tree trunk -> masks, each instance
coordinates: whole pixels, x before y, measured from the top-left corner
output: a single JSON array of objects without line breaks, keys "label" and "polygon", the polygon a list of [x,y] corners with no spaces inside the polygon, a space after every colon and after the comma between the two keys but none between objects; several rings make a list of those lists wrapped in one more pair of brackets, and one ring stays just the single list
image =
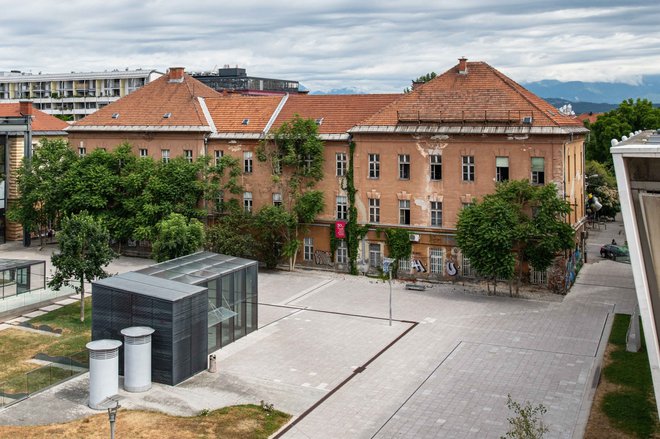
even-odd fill
[{"label": "tree trunk", "polygon": [[497,279],[495,276],[493,279],[493,295],[497,295],[496,294]]},{"label": "tree trunk", "polygon": [[523,251],[519,252],[518,265],[519,263],[518,277],[516,287],[516,294],[518,297],[519,293],[519,289],[521,284],[522,279],[523,265],[524,257],[522,252]]},{"label": "tree trunk", "polygon": [[84,322],[85,315],[84,308],[84,293],[85,295],[84,286],[84,277],[82,277],[80,283],[80,322]]}]

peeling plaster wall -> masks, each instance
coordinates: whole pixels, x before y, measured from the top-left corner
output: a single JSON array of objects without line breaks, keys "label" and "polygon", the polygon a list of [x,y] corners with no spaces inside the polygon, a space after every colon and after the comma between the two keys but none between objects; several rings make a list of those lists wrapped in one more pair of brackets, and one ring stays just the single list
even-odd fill
[{"label": "peeling plaster wall", "polygon": [[[495,191],[495,157],[500,156],[509,157],[510,179],[531,179],[531,157],[545,157],[546,182],[554,181],[562,192],[564,187],[564,143],[569,140],[564,136],[520,136],[396,135],[356,134],[355,139],[356,143],[355,166],[356,186],[360,189],[357,195],[366,205],[366,193],[371,191],[381,194],[381,225],[399,225],[398,198],[402,191],[411,195],[411,226],[430,227],[429,202],[433,199],[443,202],[443,229],[455,229],[457,215],[464,203]],[[462,156],[475,156],[475,182],[462,182]],[[398,179],[398,154],[410,154],[411,178],[407,180]],[[442,156],[442,181],[431,181],[429,155],[438,154]],[[368,179],[368,157],[369,153],[380,154],[380,179]],[[572,141],[575,148],[581,147],[583,138]],[[368,222],[368,216],[359,217],[359,222]]]}]

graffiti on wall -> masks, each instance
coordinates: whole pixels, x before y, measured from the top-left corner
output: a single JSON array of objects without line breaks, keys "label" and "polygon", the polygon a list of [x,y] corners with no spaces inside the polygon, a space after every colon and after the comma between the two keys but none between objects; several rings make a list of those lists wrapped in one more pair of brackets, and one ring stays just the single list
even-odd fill
[{"label": "graffiti on wall", "polygon": [[333,265],[331,257],[331,252],[327,251],[316,250],[314,253],[314,260],[316,265],[326,265],[331,266]]}]

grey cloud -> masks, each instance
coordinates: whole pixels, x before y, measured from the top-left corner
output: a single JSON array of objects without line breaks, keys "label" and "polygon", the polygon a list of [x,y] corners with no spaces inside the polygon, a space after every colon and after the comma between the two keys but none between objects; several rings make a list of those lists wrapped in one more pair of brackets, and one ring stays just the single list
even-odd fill
[{"label": "grey cloud", "polygon": [[488,62],[520,82],[545,78],[602,80],[625,79],[644,73],[660,73],[660,32],[656,25],[660,16],[660,7],[643,0],[628,2],[622,7],[620,1],[603,0],[584,4],[566,1],[524,0],[437,2],[415,0],[401,1],[302,1],[278,2],[251,0],[230,3],[213,1],[141,1],[118,0],[102,3],[76,0],[64,2],[40,0],[13,4],[3,11],[5,20],[0,31],[0,70],[16,69],[48,72],[96,70],[130,67],[156,68],[162,70],[174,64],[197,70],[210,69],[215,65],[236,64],[246,67],[251,74],[296,79],[312,89],[351,87],[366,91],[400,91],[413,78],[432,70],[441,72],[455,64],[460,56]]}]

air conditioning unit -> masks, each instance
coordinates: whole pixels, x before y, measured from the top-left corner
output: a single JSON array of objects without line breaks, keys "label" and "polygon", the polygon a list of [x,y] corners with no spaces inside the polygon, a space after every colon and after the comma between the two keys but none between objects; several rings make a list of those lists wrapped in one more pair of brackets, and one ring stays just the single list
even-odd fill
[{"label": "air conditioning unit", "polygon": [[409,240],[412,242],[419,242],[420,240],[420,235],[418,234],[410,234],[409,236]]}]

